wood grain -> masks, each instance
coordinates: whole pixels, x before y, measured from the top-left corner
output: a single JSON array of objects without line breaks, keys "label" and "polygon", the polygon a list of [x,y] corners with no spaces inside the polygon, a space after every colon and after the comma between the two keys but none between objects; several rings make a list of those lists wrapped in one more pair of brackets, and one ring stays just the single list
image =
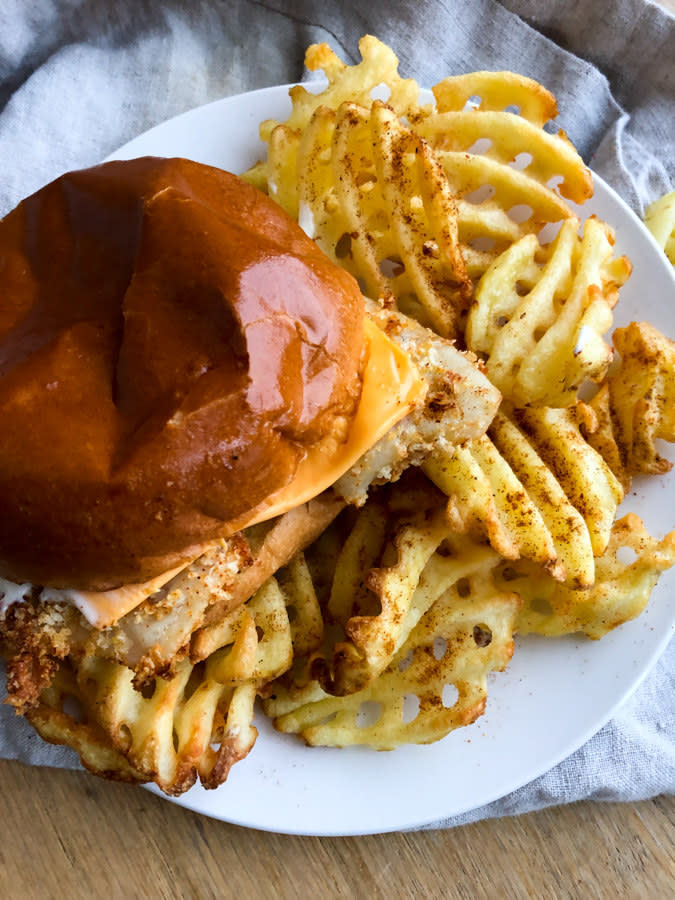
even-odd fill
[{"label": "wood grain", "polygon": [[675,797],[633,804],[582,803],[503,820],[482,822],[447,831],[402,833],[346,838],[311,838],[264,833],[207,819],[137,788],[106,783],[80,772],[34,769],[8,761],[0,763],[0,896],[5,900],[24,898],[223,898],[307,897],[328,898],[486,898],[505,897],[562,900],[569,898],[669,898],[675,896]]}]

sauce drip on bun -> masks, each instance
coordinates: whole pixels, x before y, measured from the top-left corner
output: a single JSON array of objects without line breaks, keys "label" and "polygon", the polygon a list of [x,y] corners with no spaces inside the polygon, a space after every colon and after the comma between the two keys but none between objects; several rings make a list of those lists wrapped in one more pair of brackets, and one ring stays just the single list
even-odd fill
[{"label": "sauce drip on bun", "polygon": [[144,581],[194,556],[196,547],[227,532],[227,528],[291,481],[308,448],[345,441],[360,397],[364,342],[364,302],[354,278],[334,265],[273,201],[232,174],[182,159],[142,159],[111,163],[63,176],[24,201],[0,223],[0,573],[12,581],[97,591]]}]

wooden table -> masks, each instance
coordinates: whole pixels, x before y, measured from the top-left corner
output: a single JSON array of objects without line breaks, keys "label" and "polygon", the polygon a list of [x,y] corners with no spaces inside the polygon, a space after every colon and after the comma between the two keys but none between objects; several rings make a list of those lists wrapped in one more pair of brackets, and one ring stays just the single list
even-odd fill
[{"label": "wooden table", "polygon": [[[306,838],[264,833],[204,818],[137,788],[107,783],[80,772],[29,768],[17,762],[0,761],[0,900],[43,898],[239,898],[438,898],[535,898],[539,900],[588,897],[657,900],[675,899],[675,797],[630,804],[579,803],[507,819],[482,822],[451,830],[343,838]],[[661,0],[663,6],[675,12],[675,0]]]},{"label": "wooden table", "polygon": [[263,833],[204,818],[137,788],[104,782],[79,772],[27,768],[19,763],[1,762],[0,767],[0,897],[6,900],[17,898],[232,898],[388,898],[535,898],[539,900],[575,898],[666,900],[675,896],[675,799],[660,798],[647,802],[617,805],[586,802],[503,820],[483,822],[452,830],[344,838],[307,838]]}]

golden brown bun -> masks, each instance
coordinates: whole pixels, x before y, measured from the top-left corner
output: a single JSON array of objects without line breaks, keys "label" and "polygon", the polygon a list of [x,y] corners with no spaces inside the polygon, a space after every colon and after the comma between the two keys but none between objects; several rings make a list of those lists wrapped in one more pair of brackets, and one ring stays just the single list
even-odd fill
[{"label": "golden brown bun", "polygon": [[359,399],[363,328],[363,300],[354,279],[332,264],[277,204],[233,175],[186,160],[146,158],[112,163],[63,176],[23,202],[0,223],[0,559],[0,575],[15,581],[98,591],[145,580],[191,556],[193,546],[222,534],[226,527],[291,480],[306,446],[344,431]]}]

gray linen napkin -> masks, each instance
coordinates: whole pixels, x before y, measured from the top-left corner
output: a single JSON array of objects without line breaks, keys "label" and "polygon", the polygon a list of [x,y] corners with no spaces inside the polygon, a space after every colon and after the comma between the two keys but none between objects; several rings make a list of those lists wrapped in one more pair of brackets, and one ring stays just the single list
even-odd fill
[{"label": "gray linen napkin", "polygon": [[[373,33],[395,48],[401,62],[400,70],[428,87],[445,75],[478,69],[511,69],[538,79],[556,94],[561,112],[559,121],[585,158],[639,214],[652,199],[671,188],[675,177],[675,100],[672,69],[664,61],[675,59],[675,19],[646,0],[528,0],[457,0],[453,2],[390,2],[376,6],[350,0],[340,3],[207,0],[187,6],[178,0],[86,0],[4,0],[0,16],[0,216],[23,197],[65,171],[97,163],[127,140],[169,117],[197,105],[231,94],[303,78],[302,60],[306,44],[325,39],[348,61],[358,61],[357,41],[363,33]],[[548,773],[505,798],[466,815],[430,825],[437,828],[488,817],[510,815],[579,799],[636,800],[675,791],[675,641],[671,643],[650,675],[597,736]],[[7,707],[0,707],[0,756],[36,764],[74,767],[78,761],[71,751],[44,745]]]}]

